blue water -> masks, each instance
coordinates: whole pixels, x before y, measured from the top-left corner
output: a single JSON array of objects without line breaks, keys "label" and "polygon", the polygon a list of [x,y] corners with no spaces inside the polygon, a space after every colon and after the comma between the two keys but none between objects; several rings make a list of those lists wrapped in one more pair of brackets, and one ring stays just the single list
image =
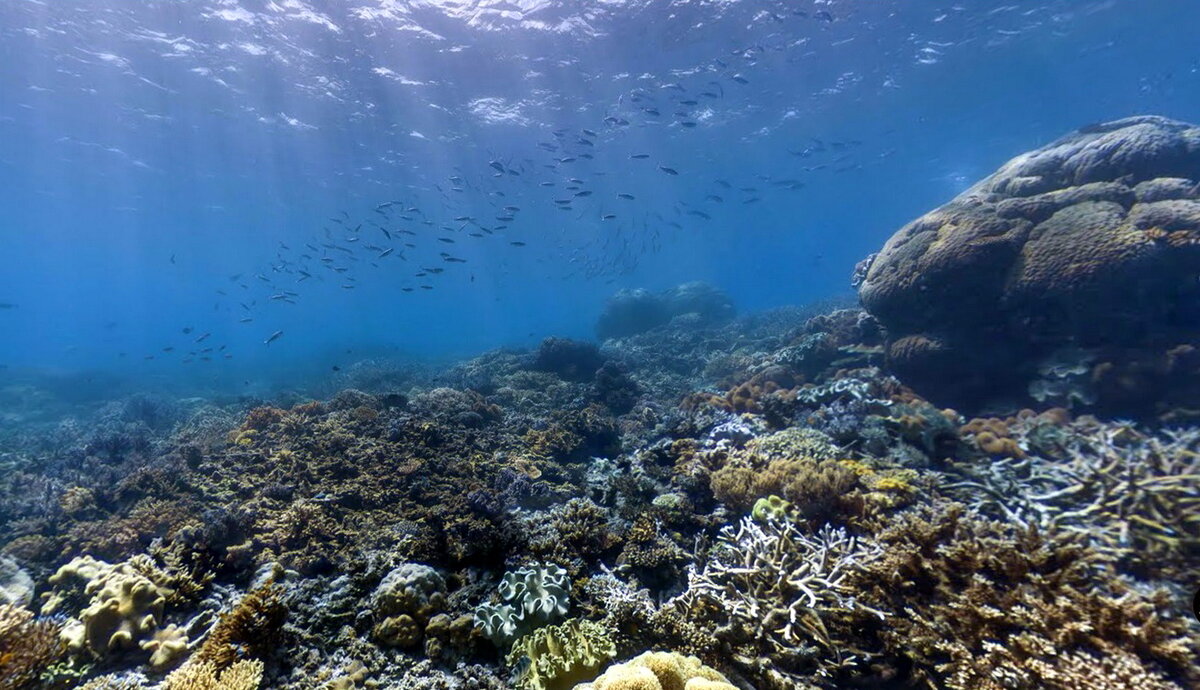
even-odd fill
[{"label": "blue water", "polygon": [[[1020,2],[798,2],[609,0],[605,2],[334,0],[143,2],[50,0],[5,2],[0,12],[0,304],[0,366],[113,372],[150,381],[186,381],[237,387],[250,379],[321,370],[371,355],[443,359],[557,335],[587,337],[606,297],[622,287],[662,288],[702,279],[727,290],[742,311],[848,295],[851,268],[904,223],[954,195],[1007,159],[1086,123],[1151,112],[1190,121],[1200,120],[1200,4],[1183,0]],[[441,274],[415,278],[422,267],[444,268]]]}]

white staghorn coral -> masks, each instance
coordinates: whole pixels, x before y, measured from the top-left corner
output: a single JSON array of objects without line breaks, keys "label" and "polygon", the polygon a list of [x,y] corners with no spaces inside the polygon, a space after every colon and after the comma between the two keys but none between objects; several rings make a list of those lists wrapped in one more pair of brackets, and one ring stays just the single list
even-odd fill
[{"label": "white staghorn coral", "polygon": [[[721,616],[717,629],[734,646],[749,644],[771,659],[801,659],[805,670],[825,674],[854,660],[854,651],[834,640],[826,624],[853,611],[865,610],[844,581],[851,569],[881,554],[880,546],[851,537],[843,529],[826,526],[815,534],[807,534],[790,521],[776,519],[762,524],[748,517],[722,531],[717,549],[702,569],[689,569],[687,590],[669,604],[694,616]],[[735,654],[738,663],[757,665],[763,661]]]}]

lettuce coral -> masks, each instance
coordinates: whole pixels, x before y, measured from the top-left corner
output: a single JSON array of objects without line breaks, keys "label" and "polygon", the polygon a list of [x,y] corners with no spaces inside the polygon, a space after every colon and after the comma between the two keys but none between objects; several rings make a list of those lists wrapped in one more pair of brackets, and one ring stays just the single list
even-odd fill
[{"label": "lettuce coral", "polygon": [[501,604],[482,604],[476,610],[475,617],[477,625],[482,629],[485,635],[499,646],[505,646],[517,638],[566,615],[569,608],[570,580],[566,570],[554,564],[536,564],[505,573],[497,591]]}]

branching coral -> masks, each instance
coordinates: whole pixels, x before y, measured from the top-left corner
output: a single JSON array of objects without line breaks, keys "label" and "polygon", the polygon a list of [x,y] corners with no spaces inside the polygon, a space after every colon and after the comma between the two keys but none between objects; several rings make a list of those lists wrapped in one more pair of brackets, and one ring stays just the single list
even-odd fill
[{"label": "branching coral", "polygon": [[1021,527],[974,517],[962,505],[953,504],[906,515],[879,535],[885,552],[851,573],[844,584],[859,592],[859,601],[892,614],[878,632],[887,652],[913,660],[916,675],[934,686],[958,690],[1016,688],[1072,689],[1083,687],[1070,680],[1079,677],[1081,660],[1092,656],[1118,658],[1126,676],[1156,679],[1161,685],[1169,678],[1197,682],[1194,668],[1195,642],[1166,591],[1144,592],[1101,570],[1102,558],[1076,537],[1046,534],[1035,527]]},{"label": "branching coral", "polygon": [[660,606],[646,589],[638,589],[606,570],[588,581],[585,587],[591,612],[603,616],[603,625],[612,632],[613,639],[622,655],[634,654],[649,647],[667,647],[700,657],[711,664],[725,661],[720,644],[706,627],[706,621],[685,616],[672,604]]},{"label": "branching coral", "polygon": [[849,536],[843,530],[826,527],[813,536],[806,534],[790,521],[773,521],[763,524],[746,517],[737,526],[724,529],[713,557],[703,568],[690,571],[687,590],[670,604],[682,616],[706,621],[728,650],[729,660],[745,672],[774,687],[787,687],[788,682],[800,682],[812,674],[827,676],[852,663],[859,654],[851,640],[838,634],[851,614],[877,614],[856,601],[857,590],[846,582],[848,574],[878,556],[880,548]]},{"label": "branching coral", "polygon": [[1070,425],[1052,424],[1043,418],[1029,417],[1014,423],[1014,430],[1033,451],[1048,450],[1061,457],[1049,458],[1040,455],[994,462],[984,467],[961,464],[955,471],[964,478],[946,485],[960,498],[1005,519],[1034,523],[1048,529],[1060,529],[1080,534],[1109,557],[1146,573],[1191,569],[1200,563],[1200,430],[1167,430],[1155,435],[1144,434],[1125,424],[1102,424],[1085,418]]},{"label": "branching coral", "polygon": [[37,620],[30,611],[5,603],[0,603],[0,687],[13,690],[36,687],[41,674],[65,652],[65,646],[59,636],[60,628],[57,623],[49,620]]},{"label": "branching coral", "polygon": [[539,520],[537,525],[531,526],[530,549],[538,557],[566,564],[571,573],[578,575],[583,564],[595,562],[601,555],[620,543],[621,539],[606,509],[586,498],[575,498],[549,511],[549,520]]},{"label": "branching coral", "polygon": [[210,662],[217,671],[230,668],[247,659],[262,659],[271,653],[280,643],[281,630],[287,615],[287,609],[281,600],[282,589],[270,582],[250,591],[227,613],[222,616],[189,662]]},{"label": "branching coral", "polygon": [[242,660],[222,670],[215,664],[209,661],[191,661],[168,676],[163,685],[163,690],[257,690],[261,683],[263,672],[263,665],[261,661],[253,660]]}]

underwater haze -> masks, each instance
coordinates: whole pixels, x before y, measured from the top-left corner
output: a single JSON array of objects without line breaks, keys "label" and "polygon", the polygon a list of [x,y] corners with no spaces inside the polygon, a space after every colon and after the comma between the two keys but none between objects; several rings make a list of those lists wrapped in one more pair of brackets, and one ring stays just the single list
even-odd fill
[{"label": "underwater haze", "polygon": [[1200,2],[1176,0],[0,0],[0,690],[1186,690],[1200,685]]},{"label": "underwater haze", "polygon": [[[286,363],[344,364],[347,349],[434,358],[533,342],[548,334],[587,337],[605,298],[621,287],[663,288],[693,279],[710,282],[749,310],[848,294],[851,268],[902,223],[957,193],[1008,157],[1080,124],[1147,112],[1193,117],[1200,105],[1198,54],[1189,47],[1200,7],[1185,1],[1008,3],[822,2],[146,2],[69,1],[12,2],[0,8],[4,70],[0,71],[0,201],[7,210],[0,241],[5,262],[0,301],[17,306],[0,312],[0,362],[11,367],[83,368],[164,379],[193,378],[232,385]],[[225,350],[205,362],[185,327]],[[446,268],[442,274],[416,278],[422,267]],[[443,250],[465,263],[444,263]]]}]

